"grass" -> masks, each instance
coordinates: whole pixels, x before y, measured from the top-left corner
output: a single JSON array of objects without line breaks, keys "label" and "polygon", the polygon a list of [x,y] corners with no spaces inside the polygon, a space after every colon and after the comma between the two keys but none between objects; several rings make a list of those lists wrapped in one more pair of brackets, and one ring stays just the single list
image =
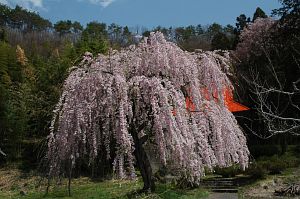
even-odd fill
[{"label": "grass", "polygon": [[[134,181],[106,180],[108,181],[93,181],[89,178],[83,177],[72,180],[71,193],[72,193],[71,197],[68,197],[68,193],[66,180],[63,181],[62,185],[58,186],[52,186],[48,194],[45,196],[45,188],[46,190],[45,182],[38,184],[39,178],[32,173],[24,175],[18,169],[10,168],[2,168],[0,171],[0,199],[38,199],[42,198],[47,199],[103,199],[121,199],[125,198],[148,199],[191,199],[204,198],[208,196],[208,191],[201,189],[179,189],[171,184],[156,184],[156,192],[147,194],[138,192],[143,186],[141,179]],[[26,195],[21,195],[22,190]]]},{"label": "grass", "polygon": [[[17,168],[19,167],[10,165],[0,169],[0,199],[41,199],[39,198],[50,199],[113,199],[113,198],[120,199],[126,198],[145,199],[191,199],[204,198],[208,197],[209,193],[208,191],[200,188],[194,189],[180,189],[172,184],[156,184],[156,192],[147,194],[138,192],[143,186],[141,179],[134,181],[120,181],[116,180],[100,181],[93,181],[89,178],[83,177],[77,179],[73,179],[71,188],[72,196],[68,198],[68,193],[66,180],[59,186],[52,186],[47,196],[45,196],[46,182],[38,183],[39,179],[34,173],[23,173]],[[239,198],[245,198],[244,194],[250,190],[262,192],[265,191],[262,186],[267,185],[270,190],[275,179],[276,179],[281,183],[300,182],[300,167],[296,168],[288,168],[296,165],[299,166],[299,153],[293,154],[291,148],[285,155],[281,156],[265,157],[261,157],[257,159],[257,163],[264,165],[263,163],[278,161],[284,161],[288,167],[281,174],[275,175],[267,175],[265,179],[259,180],[251,184],[241,188],[239,191]],[[207,178],[215,175],[210,174],[205,178]],[[25,196],[20,194],[24,190]]]},{"label": "grass", "polygon": [[154,199],[158,198],[169,199],[189,199],[206,198],[208,195],[208,191],[205,190],[200,188],[194,189],[179,189],[174,186],[175,185],[169,184],[158,184],[158,185],[155,192],[147,195],[143,194],[139,195],[136,195],[137,198],[149,198]]}]

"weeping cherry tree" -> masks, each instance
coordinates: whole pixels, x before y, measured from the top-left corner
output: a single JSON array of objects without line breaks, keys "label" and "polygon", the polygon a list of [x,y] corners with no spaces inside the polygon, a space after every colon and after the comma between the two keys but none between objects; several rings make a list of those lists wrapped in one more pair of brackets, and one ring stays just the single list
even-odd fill
[{"label": "weeping cherry tree", "polygon": [[[232,114],[224,102],[224,90],[233,87],[227,76],[229,72],[229,56],[227,52],[221,53],[213,52],[191,53],[181,50],[176,44],[166,41],[161,32],[153,33],[139,44],[120,51],[111,51],[108,56],[100,54],[94,59],[91,54],[86,53],[80,65],[71,69],[69,76],[65,81],[63,91],[55,110],[48,139],[48,149],[46,157],[50,165],[49,177],[59,176],[66,172],[66,165],[69,165],[69,177],[79,158],[85,158],[90,162],[96,161],[98,156],[103,154],[113,162],[113,170],[116,176],[121,179],[136,179],[135,166],[140,170],[144,183],[144,190],[155,190],[149,155],[143,146],[149,142],[158,152],[160,164],[170,170],[177,171],[178,175],[193,184],[199,184],[201,178],[204,174],[204,168],[211,168],[215,166],[226,167],[236,163],[240,164],[242,168],[247,167],[249,153],[246,143],[246,139]],[[192,103],[193,108],[187,107],[187,99]]]}]

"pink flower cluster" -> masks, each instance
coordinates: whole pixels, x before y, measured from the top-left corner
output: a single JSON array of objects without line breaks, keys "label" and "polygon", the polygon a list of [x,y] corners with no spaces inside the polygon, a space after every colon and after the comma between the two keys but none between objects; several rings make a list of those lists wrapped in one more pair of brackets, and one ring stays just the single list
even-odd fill
[{"label": "pink flower cluster", "polygon": [[238,45],[237,44],[236,55],[240,60],[247,60],[251,54],[260,55],[263,51],[266,44],[267,46],[269,42],[267,42],[268,38],[271,34],[271,29],[276,23],[275,19],[269,18],[258,18],[252,23],[251,23],[244,28],[240,36],[240,41]]}]

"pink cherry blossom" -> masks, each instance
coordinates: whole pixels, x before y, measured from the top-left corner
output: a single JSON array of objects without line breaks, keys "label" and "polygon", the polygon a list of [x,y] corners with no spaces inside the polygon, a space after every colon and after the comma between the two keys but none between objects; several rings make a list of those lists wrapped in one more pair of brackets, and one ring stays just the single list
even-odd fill
[{"label": "pink cherry blossom", "polygon": [[[212,168],[217,165],[224,167],[238,162],[242,168],[248,167],[249,153],[246,143],[246,139],[237,122],[222,100],[205,99],[200,88],[207,88],[210,93],[217,92],[222,99],[224,89],[232,86],[228,78],[230,63],[228,52],[216,51],[212,52],[192,53],[183,51],[175,44],[165,40],[162,33],[153,33],[138,45],[119,51],[112,51],[107,55],[100,55],[93,59],[87,53],[81,64],[70,71],[69,77],[65,80],[63,92],[53,114],[48,141],[48,149],[47,156],[50,166],[50,176],[59,175],[63,170],[64,162],[71,160],[74,167],[78,158],[88,157],[89,162],[93,162],[101,154],[105,154],[108,159],[113,158],[113,167],[117,176],[121,178],[135,178],[134,159],[135,142],[130,127],[143,127],[138,133],[139,139],[145,135],[153,138],[153,143],[148,139],[145,144],[149,144],[156,148],[161,163],[171,170],[175,170],[192,183],[198,183],[204,174],[204,167]],[[185,98],[188,93],[196,107],[195,113],[186,109]],[[105,146],[105,151],[101,150],[101,146]],[[171,111],[176,110],[176,115]]]}]

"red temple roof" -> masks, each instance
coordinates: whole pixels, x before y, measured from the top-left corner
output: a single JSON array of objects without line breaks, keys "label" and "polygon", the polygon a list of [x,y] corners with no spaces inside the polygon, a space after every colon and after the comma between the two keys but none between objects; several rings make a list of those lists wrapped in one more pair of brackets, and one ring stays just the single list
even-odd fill
[{"label": "red temple roof", "polygon": [[239,103],[234,101],[233,97],[233,93],[231,89],[227,88],[226,87],[224,94],[225,103],[228,108],[229,111],[234,112],[246,111],[250,109],[249,108]]},{"label": "red temple roof", "polygon": [[[224,96],[225,104],[227,107],[229,111],[234,112],[246,111],[250,109],[249,108],[239,103],[234,101],[232,89],[231,89],[227,87],[224,91]],[[217,103],[219,100],[218,93],[215,89],[211,95],[209,92],[207,88],[205,88],[201,90],[202,94],[207,100],[211,100],[213,98]],[[186,109],[190,111],[191,112],[196,112],[196,107],[194,103],[193,102],[192,97],[186,97]],[[176,112],[177,111],[173,110],[173,114],[176,114]],[[203,107],[206,108],[210,108],[208,107]]]}]

